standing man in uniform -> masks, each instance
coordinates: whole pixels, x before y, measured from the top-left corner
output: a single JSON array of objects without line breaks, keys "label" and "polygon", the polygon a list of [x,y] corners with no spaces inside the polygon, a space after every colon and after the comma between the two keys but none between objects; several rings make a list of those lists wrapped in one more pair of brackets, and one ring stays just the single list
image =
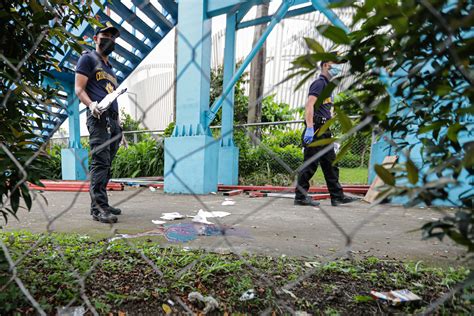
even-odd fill
[{"label": "standing man in uniform", "polygon": [[315,173],[320,163],[330,195],[332,206],[353,202],[355,199],[344,195],[342,187],[339,181],[339,170],[337,166],[333,166],[336,155],[333,148],[319,158],[308,163],[312,158],[316,154],[326,146],[311,146],[312,142],[320,139],[332,137],[329,129],[324,132],[321,136],[317,136],[319,129],[331,118],[332,96],[324,100],[318,109],[313,108],[317,100],[331,79],[340,74],[342,68],[340,64],[330,61],[321,61],[321,74],[310,86],[309,93],[305,108],[305,129],[303,133],[304,161],[305,167],[299,172],[297,182],[296,193],[294,203],[295,205],[312,206],[319,206],[319,202],[315,201],[307,194],[310,187],[310,180]]},{"label": "standing man in uniform", "polygon": [[108,58],[114,49],[116,39],[120,35],[118,29],[108,22],[103,22],[104,27],[96,29],[94,39],[96,50],[83,53],[77,63],[75,81],[75,92],[81,102],[87,106],[87,126],[90,136],[91,161],[90,170],[90,178],[91,214],[93,219],[105,223],[114,223],[118,221],[116,215],[121,215],[121,210],[109,205],[106,188],[111,176],[111,165],[120,145],[122,138],[122,129],[119,122],[118,105],[116,99],[106,111],[102,113],[98,108],[98,104],[108,94],[114,91],[118,86],[117,79]]}]

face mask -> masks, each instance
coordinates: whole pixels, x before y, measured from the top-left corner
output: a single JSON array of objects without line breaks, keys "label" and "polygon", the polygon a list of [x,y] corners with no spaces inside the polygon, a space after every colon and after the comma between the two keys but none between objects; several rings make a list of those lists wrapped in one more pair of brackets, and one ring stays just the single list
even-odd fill
[{"label": "face mask", "polygon": [[99,44],[99,48],[102,53],[107,56],[114,51],[115,47],[115,43],[112,39],[108,38],[101,38]]},{"label": "face mask", "polygon": [[342,69],[341,65],[337,64],[332,64],[330,69],[329,70],[329,75],[330,73],[331,77],[334,77],[340,74],[342,70]]}]

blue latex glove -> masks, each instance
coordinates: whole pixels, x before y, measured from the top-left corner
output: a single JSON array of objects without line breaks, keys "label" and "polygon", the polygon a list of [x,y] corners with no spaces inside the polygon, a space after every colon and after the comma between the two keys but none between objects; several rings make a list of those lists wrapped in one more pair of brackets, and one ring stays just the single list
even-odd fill
[{"label": "blue latex glove", "polygon": [[310,144],[312,142],[314,135],[314,128],[312,127],[307,127],[303,137],[303,142],[306,144]]}]

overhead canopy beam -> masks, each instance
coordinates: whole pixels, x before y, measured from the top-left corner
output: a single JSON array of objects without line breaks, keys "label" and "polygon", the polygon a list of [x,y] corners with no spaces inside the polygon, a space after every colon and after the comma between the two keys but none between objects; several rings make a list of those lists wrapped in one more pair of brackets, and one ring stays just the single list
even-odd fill
[{"label": "overhead canopy beam", "polygon": [[[210,18],[220,15],[225,14],[229,14],[233,13],[238,12],[237,20],[242,19],[245,14],[254,6],[259,5],[264,3],[268,3],[272,0],[225,0],[227,1],[219,0],[208,0],[207,13],[207,17]],[[240,12],[244,12],[243,16]]]},{"label": "overhead canopy beam", "polygon": [[[267,23],[270,22],[273,17],[273,15],[269,15],[269,16],[260,17],[260,18],[248,21],[246,21],[242,22],[237,25],[237,29],[241,29]],[[304,7],[288,11],[287,15],[283,18],[285,19],[304,14],[309,13],[315,11],[315,9],[313,5],[309,5]]]},{"label": "overhead canopy beam", "polygon": [[[208,0],[207,11],[207,17],[209,18],[224,14],[235,12],[240,8],[240,6],[250,1],[248,0],[229,0],[225,1],[219,0]],[[251,1],[249,2],[253,2],[255,1]]]}]

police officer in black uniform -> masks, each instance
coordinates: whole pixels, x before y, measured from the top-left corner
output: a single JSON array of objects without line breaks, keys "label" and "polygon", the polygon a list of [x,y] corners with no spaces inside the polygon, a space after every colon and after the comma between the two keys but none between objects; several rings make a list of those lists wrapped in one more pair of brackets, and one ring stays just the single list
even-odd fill
[{"label": "police officer in black uniform", "polygon": [[308,163],[312,158],[316,154],[326,146],[310,146],[316,140],[332,137],[329,129],[319,136],[317,136],[320,128],[331,118],[332,96],[324,100],[318,109],[314,109],[317,100],[331,79],[336,76],[341,72],[341,64],[330,61],[321,61],[321,75],[311,84],[307,101],[305,108],[305,129],[302,136],[303,140],[304,154],[304,164],[308,164],[298,173],[296,192],[294,203],[295,205],[314,206],[319,206],[320,203],[311,199],[308,195],[308,191],[310,186],[310,180],[314,175],[320,163],[323,172],[331,199],[331,204],[335,206],[355,201],[355,199],[344,195],[342,187],[339,181],[339,170],[337,166],[333,166],[336,155],[333,148],[318,159]]},{"label": "police officer in black uniform", "polygon": [[109,205],[106,188],[111,176],[111,164],[117,152],[123,137],[119,119],[118,105],[116,100],[103,114],[98,107],[98,103],[108,94],[114,91],[118,86],[117,79],[110,63],[108,57],[114,49],[115,41],[119,36],[119,31],[108,22],[102,22],[103,28],[97,28],[93,38],[96,46],[96,51],[84,52],[78,61],[75,72],[75,91],[80,101],[87,106],[87,126],[90,136],[91,161],[90,168],[90,178],[91,214],[93,219],[105,223],[114,223],[118,221],[116,215],[121,215],[121,210]]}]

